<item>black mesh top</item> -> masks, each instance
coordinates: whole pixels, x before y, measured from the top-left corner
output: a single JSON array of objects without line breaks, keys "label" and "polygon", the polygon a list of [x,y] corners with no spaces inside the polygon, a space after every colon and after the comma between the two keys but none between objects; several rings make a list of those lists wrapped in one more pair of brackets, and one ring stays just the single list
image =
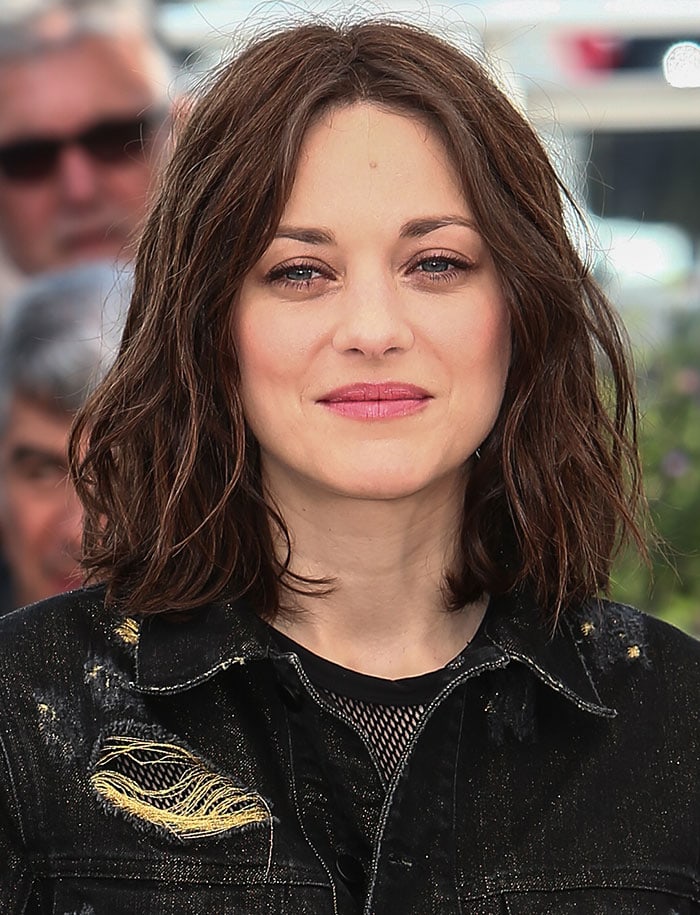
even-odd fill
[{"label": "black mesh top", "polygon": [[365,736],[373,752],[376,764],[387,783],[398,766],[414,732],[418,726],[426,708],[437,695],[444,681],[443,671],[439,670],[413,677],[391,680],[358,673],[329,661],[313,653],[275,629],[272,636],[280,649],[297,654],[310,681],[326,698],[335,703]]}]

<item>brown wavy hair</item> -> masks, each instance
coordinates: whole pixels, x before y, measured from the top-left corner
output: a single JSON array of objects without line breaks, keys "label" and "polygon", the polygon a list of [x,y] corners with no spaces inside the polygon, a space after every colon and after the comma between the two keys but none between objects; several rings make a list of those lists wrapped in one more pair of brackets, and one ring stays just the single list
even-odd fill
[{"label": "brown wavy hair", "polygon": [[91,579],[107,581],[108,597],[142,613],[188,610],[219,596],[249,594],[260,613],[269,617],[278,610],[282,586],[314,592],[314,583],[296,578],[273,551],[274,526],[290,541],[282,519],[262,496],[258,447],[247,428],[241,403],[232,313],[242,281],[270,243],[291,190],[300,148],[309,126],[330,108],[364,100],[426,120],[443,140],[499,274],[511,315],[512,358],[500,415],[468,477],[457,563],[447,578],[448,604],[456,608],[487,593],[526,589],[552,617],[564,606],[605,590],[616,551],[629,536],[644,550],[637,518],[643,503],[635,433],[636,417],[632,374],[620,323],[567,235],[563,211],[566,195],[534,131],[476,61],[434,35],[403,23],[368,21],[342,26],[314,24],[286,28],[256,39],[221,71],[189,113],[162,181],[139,248],[134,293],[122,345],[114,368],[77,418],[71,444],[72,473],[85,509],[84,561]]}]

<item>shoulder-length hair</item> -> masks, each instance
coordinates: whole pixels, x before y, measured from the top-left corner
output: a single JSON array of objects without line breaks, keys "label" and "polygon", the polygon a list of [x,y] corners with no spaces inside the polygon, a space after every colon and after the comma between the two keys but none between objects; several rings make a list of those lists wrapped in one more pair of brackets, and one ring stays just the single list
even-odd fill
[{"label": "shoulder-length hair", "polygon": [[281,586],[313,590],[312,583],[296,578],[272,550],[275,524],[288,539],[282,518],[263,499],[257,445],[246,425],[238,388],[239,374],[231,317],[242,281],[270,243],[291,190],[301,144],[309,127],[324,111],[363,100],[426,120],[442,138],[499,274],[510,313],[512,358],[500,415],[469,474],[457,560],[446,581],[449,607],[458,607],[482,595],[526,588],[550,615],[607,587],[614,552],[629,534],[644,549],[635,518],[642,501],[632,376],[617,318],[566,233],[560,184],[535,133],[477,62],[432,34],[405,24],[367,21],[338,27],[315,23],[282,30],[257,40],[225,66],[187,118],[159,190],[137,254],[135,289],[121,350],[113,370],[79,416],[71,443],[74,480],[86,510],[84,552],[88,574],[108,582],[108,597],[142,613],[190,609],[219,596],[249,594],[260,614],[272,616],[280,606]]}]

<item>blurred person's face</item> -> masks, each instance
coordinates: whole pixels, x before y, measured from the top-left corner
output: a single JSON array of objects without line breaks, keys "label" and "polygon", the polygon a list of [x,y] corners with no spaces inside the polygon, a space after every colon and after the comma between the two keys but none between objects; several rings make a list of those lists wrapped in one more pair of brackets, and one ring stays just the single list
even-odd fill
[{"label": "blurred person's face", "polygon": [[[84,260],[130,256],[129,245],[143,218],[146,200],[163,135],[138,121],[155,116],[153,75],[145,72],[146,58],[138,42],[103,38],[86,38],[69,46],[0,64],[0,240],[17,267],[29,274],[67,266]],[[10,161],[3,169],[3,156],[7,154]],[[142,133],[146,148],[138,139]]]},{"label": "blurred person's face", "polygon": [[510,322],[497,271],[441,142],[421,121],[368,104],[358,104],[331,112],[310,129],[301,151],[296,178],[275,239],[245,279],[233,314],[245,415],[260,444],[263,470],[273,495],[331,493],[357,499],[397,499],[428,491],[455,490],[473,453],[491,431],[501,405],[510,357]]},{"label": "blurred person's face", "polygon": [[78,562],[82,530],[82,509],[67,475],[67,442],[73,414],[53,412],[40,404],[15,396],[11,403],[4,432],[0,437],[0,535],[2,546],[11,574],[15,600],[20,606],[81,585],[81,574]]}]

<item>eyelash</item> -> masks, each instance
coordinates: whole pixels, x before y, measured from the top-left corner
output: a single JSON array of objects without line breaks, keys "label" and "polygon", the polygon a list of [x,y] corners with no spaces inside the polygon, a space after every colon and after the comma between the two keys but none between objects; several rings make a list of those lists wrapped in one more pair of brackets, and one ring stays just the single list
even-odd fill
[{"label": "eyelash", "polygon": [[[447,252],[435,252],[429,255],[422,254],[407,264],[406,273],[418,272],[422,274],[429,283],[451,282],[459,272],[472,270],[474,266],[470,261]],[[300,290],[308,289],[316,279],[321,278],[330,279],[334,278],[334,273],[318,264],[311,262],[304,261],[283,263],[275,267],[266,275],[265,280],[268,284]],[[443,262],[449,266],[447,270],[433,273],[419,270],[420,266],[430,262]],[[311,271],[319,275],[307,279],[299,280],[291,280],[287,274],[294,270],[299,271]]]},{"label": "eyelash", "polygon": [[419,271],[432,283],[448,282],[454,279],[460,271],[471,271],[474,267],[473,263],[450,252],[438,252],[427,255],[421,255],[409,263],[407,268],[407,272],[415,271],[423,264],[430,262],[443,262],[449,265],[449,269],[435,273],[431,273],[426,271]]},{"label": "eyelash", "polygon": [[293,270],[302,271],[311,271],[325,278],[333,278],[332,271],[324,270],[319,264],[308,262],[289,262],[280,264],[269,271],[265,278],[266,282],[271,285],[278,285],[284,287],[290,287],[294,289],[308,289],[317,277],[304,280],[291,280],[285,275]]}]

